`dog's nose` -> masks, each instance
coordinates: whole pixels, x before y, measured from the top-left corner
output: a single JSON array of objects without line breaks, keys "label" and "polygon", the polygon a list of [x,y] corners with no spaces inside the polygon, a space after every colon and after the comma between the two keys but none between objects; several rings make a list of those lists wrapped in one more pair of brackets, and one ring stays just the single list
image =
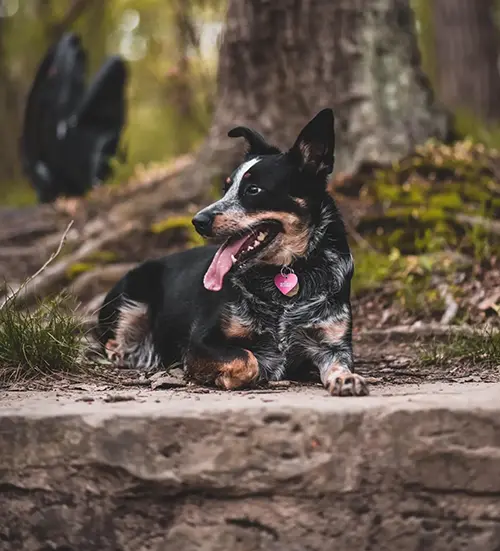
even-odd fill
[{"label": "dog's nose", "polygon": [[209,236],[211,231],[212,221],[212,217],[208,214],[201,211],[193,217],[192,222],[197,232],[204,236]]}]

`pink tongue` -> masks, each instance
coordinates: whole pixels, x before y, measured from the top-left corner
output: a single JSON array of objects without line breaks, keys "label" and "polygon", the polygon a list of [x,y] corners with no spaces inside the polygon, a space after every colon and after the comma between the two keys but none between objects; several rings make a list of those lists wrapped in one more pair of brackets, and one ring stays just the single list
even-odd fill
[{"label": "pink tongue", "polygon": [[207,290],[214,291],[221,291],[223,284],[223,280],[225,276],[229,271],[233,264],[231,256],[237,254],[241,247],[248,238],[248,236],[246,236],[228,245],[222,245],[215,255],[203,279],[204,286]]}]

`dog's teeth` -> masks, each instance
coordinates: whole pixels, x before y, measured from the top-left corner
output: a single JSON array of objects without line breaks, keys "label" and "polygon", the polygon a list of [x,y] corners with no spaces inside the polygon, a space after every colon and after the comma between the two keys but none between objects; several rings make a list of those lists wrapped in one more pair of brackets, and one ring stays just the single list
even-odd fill
[{"label": "dog's teeth", "polygon": [[259,241],[257,240],[255,240],[253,244],[253,247],[257,247],[255,246],[259,245]]},{"label": "dog's teeth", "polygon": [[263,232],[260,232],[257,238],[257,240],[263,242],[266,237],[267,234]]},{"label": "dog's teeth", "polygon": [[233,265],[236,261],[236,257],[233,255],[231,255],[231,259],[233,263]]},{"label": "dog's teeth", "polygon": [[252,246],[248,246],[247,250],[253,250],[254,247]]}]

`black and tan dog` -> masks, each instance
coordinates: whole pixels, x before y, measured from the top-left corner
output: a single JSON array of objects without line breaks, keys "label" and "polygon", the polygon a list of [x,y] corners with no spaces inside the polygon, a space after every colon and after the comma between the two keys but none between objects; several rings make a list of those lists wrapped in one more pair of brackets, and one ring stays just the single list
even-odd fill
[{"label": "black and tan dog", "polygon": [[245,387],[258,380],[280,380],[290,371],[315,366],[323,383],[332,395],[366,395],[369,389],[362,377],[351,372],[352,362],[350,288],[353,264],[343,223],[333,200],[326,190],[327,175],[334,169],[334,123],[332,110],[327,109],[320,112],[302,131],[291,149],[285,153],[266,143],[261,135],[245,127],[233,128],[228,136],[245,138],[249,146],[245,160],[226,181],[224,197],[197,214],[192,221],[200,234],[221,241],[223,245],[201,247],[146,262],[129,272],[108,294],[99,314],[99,338],[118,365],[148,369],[182,362],[189,377],[202,384],[214,384],[227,390]]}]

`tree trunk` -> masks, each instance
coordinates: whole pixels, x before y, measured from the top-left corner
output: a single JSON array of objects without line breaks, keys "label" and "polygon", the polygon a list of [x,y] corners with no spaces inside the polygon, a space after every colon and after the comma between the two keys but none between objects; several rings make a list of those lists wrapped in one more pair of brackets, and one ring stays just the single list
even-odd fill
[{"label": "tree trunk", "polygon": [[434,35],[437,65],[437,90],[443,102],[453,110],[464,109],[476,116],[488,121],[500,121],[500,74],[498,68],[498,58],[500,53],[498,32],[494,20],[495,0],[434,0],[433,14],[434,20]]},{"label": "tree trunk", "polygon": [[415,145],[433,137],[444,138],[447,130],[447,116],[435,105],[428,81],[421,70],[413,16],[408,0],[230,0],[225,31],[220,52],[218,83],[218,96],[212,128],[200,154],[204,178],[227,171],[235,161],[241,147],[225,136],[231,127],[242,124],[254,127],[278,146],[290,147],[301,127],[320,109],[329,106],[335,110],[337,127],[336,171],[353,172],[363,161],[372,160],[390,162],[408,153]]},{"label": "tree trunk", "polygon": [[5,48],[6,28],[7,20],[0,17],[0,135],[0,185],[4,182],[11,183],[21,178],[21,169],[19,157],[19,132],[22,116],[22,95],[20,90],[13,79],[9,71]]}]

